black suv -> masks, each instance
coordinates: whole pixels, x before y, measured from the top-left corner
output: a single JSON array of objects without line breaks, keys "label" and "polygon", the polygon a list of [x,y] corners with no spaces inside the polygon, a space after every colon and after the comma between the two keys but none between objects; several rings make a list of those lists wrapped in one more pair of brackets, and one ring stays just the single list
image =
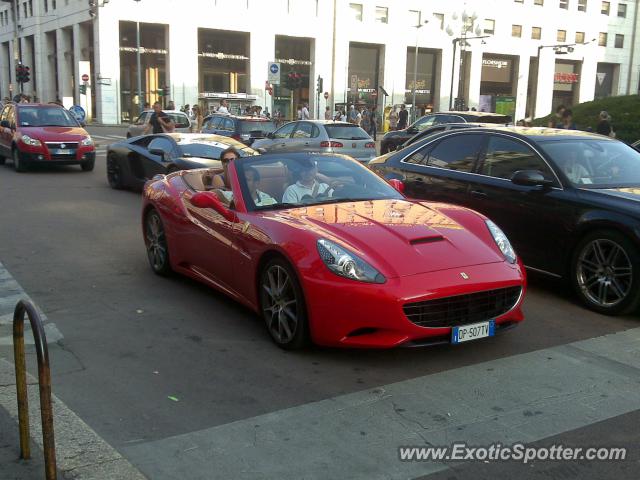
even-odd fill
[{"label": "black suv", "polygon": [[231,137],[250,147],[256,139],[265,138],[267,134],[276,130],[276,124],[270,119],[261,117],[241,116],[237,116],[225,114],[214,114],[204,118],[201,133],[208,133]]},{"label": "black suv", "polygon": [[399,149],[408,140],[416,134],[429,127],[440,124],[457,123],[467,123],[469,122],[508,125],[512,122],[512,118],[507,115],[492,113],[469,111],[460,112],[454,111],[449,112],[435,113],[423,116],[418,119],[406,129],[391,131],[385,134],[381,141],[380,155]]}]

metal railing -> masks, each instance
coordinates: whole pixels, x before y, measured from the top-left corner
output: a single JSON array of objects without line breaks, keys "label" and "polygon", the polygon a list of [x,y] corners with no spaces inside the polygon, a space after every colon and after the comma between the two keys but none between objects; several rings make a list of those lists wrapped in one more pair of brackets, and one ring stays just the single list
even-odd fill
[{"label": "metal railing", "polygon": [[46,337],[40,316],[32,302],[23,299],[18,302],[15,309],[13,319],[13,333],[14,355],[20,438],[20,458],[25,459],[30,459],[30,448],[29,417],[26,372],[26,364],[24,338],[24,318],[25,312],[29,319],[34,337],[37,357],[43,442],[43,450],[45,462],[45,480],[55,480],[57,476],[51,395],[51,378]]}]

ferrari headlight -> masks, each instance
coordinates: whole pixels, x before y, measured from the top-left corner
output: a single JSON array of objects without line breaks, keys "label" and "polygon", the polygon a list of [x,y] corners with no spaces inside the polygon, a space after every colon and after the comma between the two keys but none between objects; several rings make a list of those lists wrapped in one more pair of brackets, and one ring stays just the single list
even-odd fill
[{"label": "ferrari headlight", "polygon": [[495,242],[507,261],[512,264],[516,262],[516,256],[515,252],[508,239],[502,230],[494,223],[490,220],[486,220],[487,226]]},{"label": "ferrari headlight", "polygon": [[317,242],[318,253],[325,264],[330,270],[336,274],[351,279],[371,283],[384,283],[386,280],[384,276],[374,268],[356,255],[333,242],[325,239],[319,239]]},{"label": "ferrari headlight", "polygon": [[37,139],[32,138],[29,136],[24,134],[21,136],[21,140],[24,144],[32,146],[41,146],[41,141]]},{"label": "ferrari headlight", "polygon": [[88,137],[83,138],[81,142],[81,145],[84,146],[92,146],[94,145],[94,141],[93,140],[90,136],[86,136]]}]

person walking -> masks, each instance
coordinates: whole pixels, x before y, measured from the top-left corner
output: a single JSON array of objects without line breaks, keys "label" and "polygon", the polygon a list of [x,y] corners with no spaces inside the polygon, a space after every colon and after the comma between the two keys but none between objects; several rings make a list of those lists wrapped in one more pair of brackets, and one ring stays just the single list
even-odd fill
[{"label": "person walking", "polygon": [[160,102],[155,102],[153,105],[153,112],[150,117],[144,130],[144,134],[154,133],[152,134],[169,133],[174,130],[175,126],[171,119],[162,109]]},{"label": "person walking", "polygon": [[370,132],[371,125],[370,120],[370,116],[369,112],[366,107],[362,107],[361,114],[361,120],[360,125],[363,130],[368,133]]},{"label": "person walking", "polygon": [[562,120],[561,127],[559,128],[570,130],[576,130],[577,128],[575,122],[573,122],[572,114],[572,110],[570,109],[565,109],[562,115]]},{"label": "person walking", "polygon": [[408,124],[408,112],[404,104],[402,104],[400,108],[400,111],[398,115],[398,120],[397,129],[400,130],[407,128]]},{"label": "person walking", "polygon": [[220,105],[217,111],[217,113],[226,114],[228,115],[229,113],[228,106],[228,102],[225,98],[220,101]]},{"label": "person walking", "polygon": [[565,105],[559,105],[556,109],[554,116],[549,119],[548,126],[550,128],[563,128],[563,115],[566,109]]},{"label": "person walking", "polygon": [[301,111],[302,113],[302,120],[309,120],[310,118],[310,114],[309,110],[308,105],[307,103],[304,103]]},{"label": "person walking", "polygon": [[349,108],[348,118],[348,122],[351,123],[355,124],[357,119],[358,113],[356,110],[354,105],[352,103]]},{"label": "person walking", "polygon": [[373,105],[370,114],[370,129],[369,133],[375,143],[376,139],[378,126],[377,109],[377,105]]},{"label": "person walking", "polygon": [[325,120],[332,120],[333,116],[332,118],[331,108],[330,106],[326,106],[324,116]]},{"label": "person walking", "polygon": [[199,106],[195,104],[192,109],[191,132],[194,133],[200,133],[202,128],[203,120],[203,116]]},{"label": "person walking", "polygon": [[389,115],[389,131],[393,131],[397,129],[398,119],[398,115],[397,108],[393,107]]},{"label": "person walking", "polygon": [[599,120],[595,131],[599,134],[615,138],[615,133],[611,126],[611,118],[607,111],[601,111],[599,115]]}]

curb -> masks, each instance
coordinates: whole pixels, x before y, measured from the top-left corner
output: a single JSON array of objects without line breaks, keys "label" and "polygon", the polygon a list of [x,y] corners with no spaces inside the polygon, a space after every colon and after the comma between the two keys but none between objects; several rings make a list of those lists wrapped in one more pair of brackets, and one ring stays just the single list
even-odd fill
[{"label": "curb", "polygon": [[[105,441],[57,397],[52,394],[57,470],[63,474],[63,478],[75,480],[147,480],[145,476]],[[0,407],[7,411],[16,423],[16,432],[18,429],[18,415],[14,372],[14,365],[0,357]],[[32,375],[27,374],[31,439],[42,450],[42,433],[40,419],[38,382]]]}]

